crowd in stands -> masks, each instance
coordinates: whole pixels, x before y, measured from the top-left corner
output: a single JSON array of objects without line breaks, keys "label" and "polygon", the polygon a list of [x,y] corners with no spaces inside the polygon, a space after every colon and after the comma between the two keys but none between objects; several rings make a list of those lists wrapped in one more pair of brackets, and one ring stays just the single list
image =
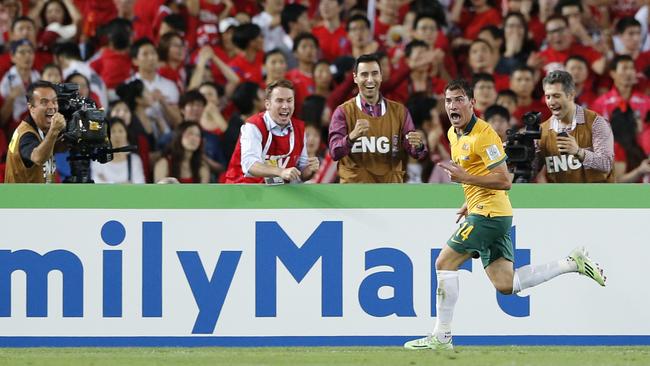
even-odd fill
[{"label": "crowd in stands", "polygon": [[[41,80],[76,83],[82,96],[90,98],[107,113],[114,147],[137,145],[137,153],[118,153],[110,164],[91,163],[92,178],[97,182],[156,182],[170,176],[182,183],[222,183],[244,121],[264,109],[265,87],[274,81],[288,78],[295,86],[295,117],[305,121],[308,156],[321,158],[320,169],[310,183],[337,182],[336,163],[328,153],[328,129],[333,110],[357,93],[352,75],[355,57],[376,52],[382,61],[381,96],[407,105],[415,126],[425,134],[429,155],[419,161],[412,158],[407,167],[408,182],[449,182],[448,176],[435,164],[450,157],[446,132],[450,125],[440,99],[447,82],[460,77],[472,82],[476,103],[475,114],[491,123],[505,142],[507,129],[522,127],[522,116],[529,111],[540,111],[545,121],[551,114],[544,102],[541,80],[548,72],[562,68],[571,74],[577,86],[577,103],[606,117],[614,131],[616,176],[623,182],[649,182],[650,167],[650,1],[634,0],[253,0],[0,0],[0,163],[4,162],[13,131],[27,115],[26,91],[29,84]],[[58,182],[71,173],[65,153],[56,153]]]}]

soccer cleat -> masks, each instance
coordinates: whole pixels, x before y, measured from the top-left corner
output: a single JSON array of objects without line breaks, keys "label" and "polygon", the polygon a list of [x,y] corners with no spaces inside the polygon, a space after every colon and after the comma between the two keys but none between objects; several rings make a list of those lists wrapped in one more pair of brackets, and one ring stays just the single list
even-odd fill
[{"label": "soccer cleat", "polygon": [[431,334],[428,335],[428,336],[409,341],[404,344],[404,348],[414,350],[426,349],[430,349],[438,351],[453,351],[453,344],[451,339],[445,343],[439,341],[437,337]]},{"label": "soccer cleat", "polygon": [[588,253],[584,247],[579,247],[574,249],[569,256],[577,265],[577,272],[592,279],[602,286],[605,286],[606,276],[604,276],[603,270],[598,264],[594,262],[588,257]]}]

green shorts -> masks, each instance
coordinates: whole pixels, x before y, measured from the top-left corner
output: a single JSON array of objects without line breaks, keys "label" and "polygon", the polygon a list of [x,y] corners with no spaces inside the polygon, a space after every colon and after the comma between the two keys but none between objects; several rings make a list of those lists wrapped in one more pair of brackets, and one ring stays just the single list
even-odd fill
[{"label": "green shorts", "polygon": [[476,214],[470,214],[447,242],[452,249],[459,253],[472,253],[474,258],[481,258],[484,268],[496,260],[502,257],[514,263],[513,249],[510,234],[512,222],[512,216],[488,217]]}]

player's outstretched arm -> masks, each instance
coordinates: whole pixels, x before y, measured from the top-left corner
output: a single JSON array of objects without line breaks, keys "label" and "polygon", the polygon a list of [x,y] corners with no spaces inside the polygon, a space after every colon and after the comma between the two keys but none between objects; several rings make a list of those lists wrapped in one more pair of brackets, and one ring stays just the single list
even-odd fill
[{"label": "player's outstretched arm", "polygon": [[499,190],[508,190],[512,187],[511,177],[507,169],[505,162],[491,169],[489,174],[484,176],[479,176],[470,174],[460,166],[452,162],[442,162],[438,163],[448,174],[451,180],[454,182],[473,185],[485,188]]}]

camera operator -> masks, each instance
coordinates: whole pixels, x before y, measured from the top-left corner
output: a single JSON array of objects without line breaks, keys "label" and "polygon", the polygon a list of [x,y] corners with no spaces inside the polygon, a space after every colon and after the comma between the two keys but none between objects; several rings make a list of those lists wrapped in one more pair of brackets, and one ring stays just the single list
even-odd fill
[{"label": "camera operator", "polygon": [[12,137],[8,150],[5,177],[6,183],[50,183],[54,182],[55,167],[53,153],[56,145],[57,150],[64,147],[58,138],[61,131],[65,129],[66,123],[64,117],[58,111],[58,104],[57,95],[54,84],[44,81],[38,81],[33,83],[28,87],[26,95],[29,114],[26,119],[19,124]]},{"label": "camera operator", "polygon": [[614,182],[613,166],[614,150],[612,129],[605,118],[592,111],[575,104],[576,89],[571,75],[567,72],[558,70],[550,73],[542,80],[546,103],[552,115],[550,119],[541,124],[541,138],[537,158],[540,165],[546,165],[547,181],[554,183],[583,183]]}]

